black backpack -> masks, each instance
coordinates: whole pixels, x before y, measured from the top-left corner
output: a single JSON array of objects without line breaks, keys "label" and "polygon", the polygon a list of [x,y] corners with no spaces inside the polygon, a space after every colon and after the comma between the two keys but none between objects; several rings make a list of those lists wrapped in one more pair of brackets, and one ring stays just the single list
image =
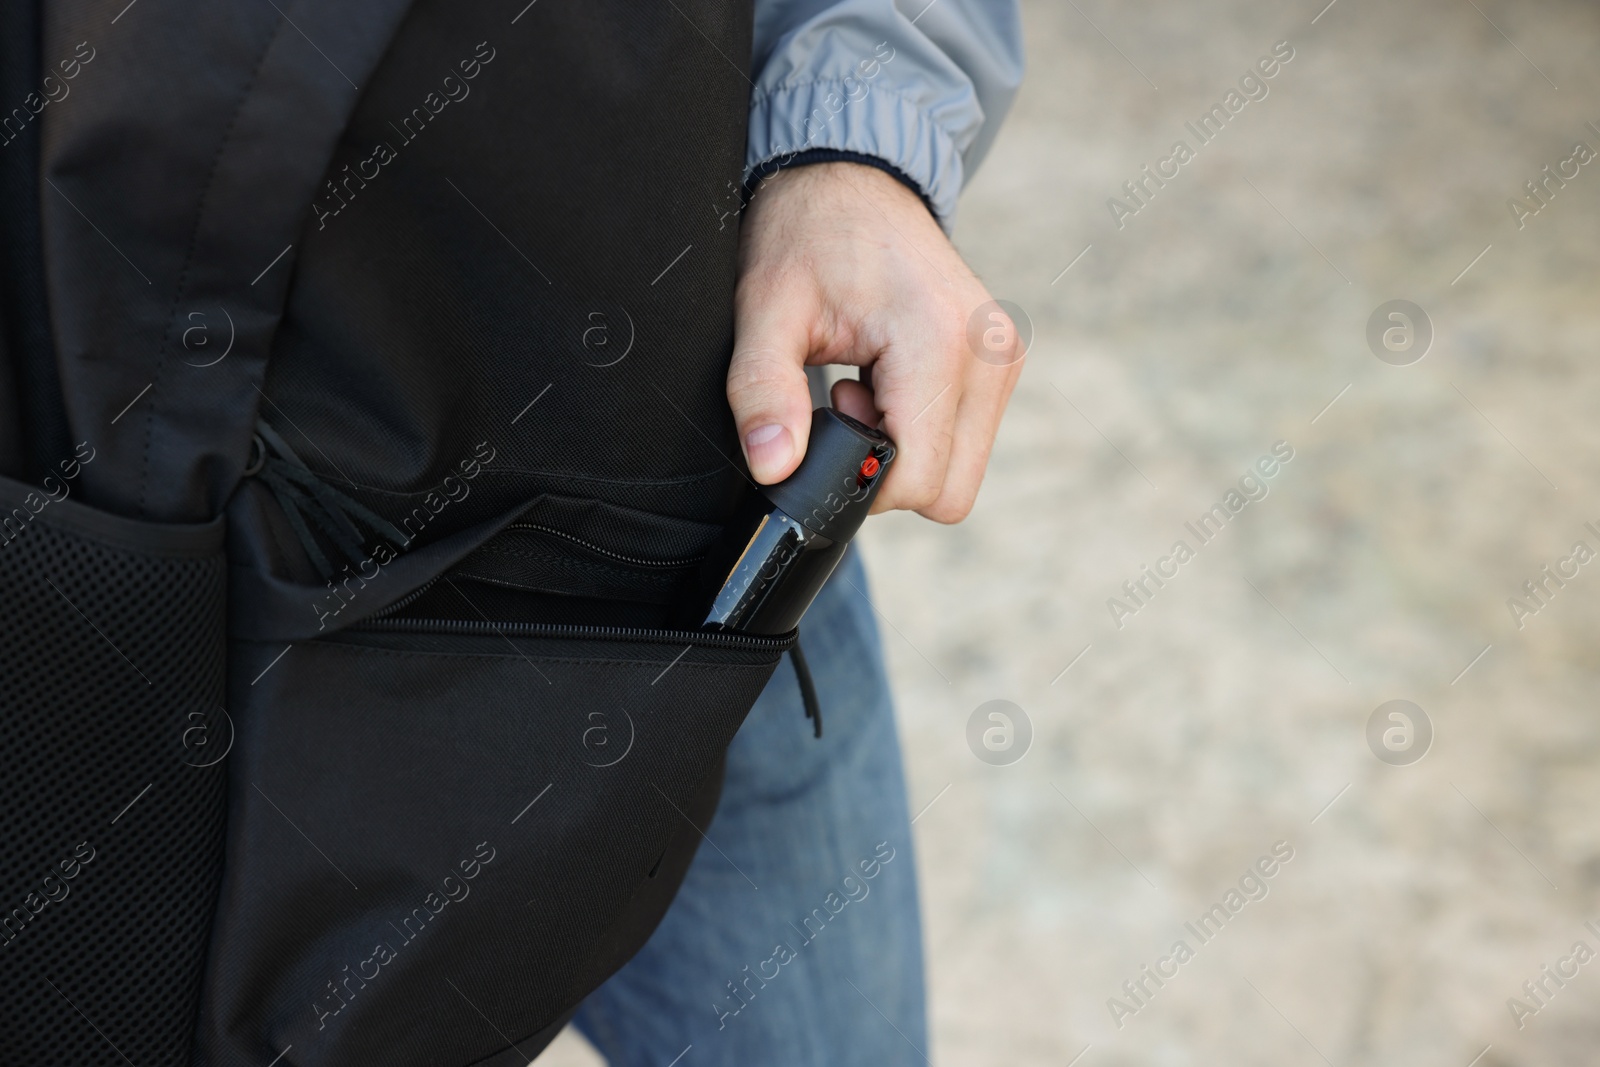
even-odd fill
[{"label": "black backpack", "polygon": [[5,285],[0,353],[0,807],[7,823],[0,863],[0,1064],[522,1065],[552,1039],[581,999],[639,948],[666,909],[716,805],[724,750],[792,640],[674,630],[670,615],[745,484],[722,384],[731,347],[737,197],[748,95],[749,5],[723,0],[448,6],[441,0],[236,4],[89,2],[7,9],[0,87],[23,108],[0,144]]}]

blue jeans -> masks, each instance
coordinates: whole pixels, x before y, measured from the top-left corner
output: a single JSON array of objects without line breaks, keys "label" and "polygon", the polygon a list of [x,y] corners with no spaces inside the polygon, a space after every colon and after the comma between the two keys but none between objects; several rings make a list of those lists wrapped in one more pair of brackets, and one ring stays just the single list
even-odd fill
[{"label": "blue jeans", "polygon": [[665,919],[639,954],[583,1003],[573,1022],[613,1067],[712,1067],[718,1065],[777,1067],[892,1067],[925,1063],[927,1049],[920,924],[905,786],[881,646],[858,554],[852,550],[804,618],[801,636],[823,713],[824,736],[814,740],[790,663],[782,663],[729,749],[724,792],[707,834]]}]

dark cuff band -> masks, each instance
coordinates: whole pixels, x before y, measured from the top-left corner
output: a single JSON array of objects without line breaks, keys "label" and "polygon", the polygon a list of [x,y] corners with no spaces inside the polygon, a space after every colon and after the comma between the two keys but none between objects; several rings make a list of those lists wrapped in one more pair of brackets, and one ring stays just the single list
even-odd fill
[{"label": "dark cuff band", "polygon": [[757,187],[763,180],[776,174],[779,170],[811,164],[830,162],[849,162],[869,166],[887,173],[918,195],[926,208],[937,219],[930,200],[919,184],[892,163],[878,157],[852,151],[828,148],[815,148],[794,154],[786,159],[773,159],[756,166],[741,192],[743,205],[747,206]]}]

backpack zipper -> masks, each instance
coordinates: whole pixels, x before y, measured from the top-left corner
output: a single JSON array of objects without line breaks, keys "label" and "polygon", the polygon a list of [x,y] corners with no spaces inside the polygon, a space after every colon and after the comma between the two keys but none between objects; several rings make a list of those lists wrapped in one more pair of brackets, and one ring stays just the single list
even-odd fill
[{"label": "backpack zipper", "polygon": [[[601,555],[632,565],[650,568],[674,568],[687,566],[705,559],[704,555],[669,561],[658,561],[644,560],[611,551],[559,530],[535,524],[515,523],[505,529],[527,529],[563,538]],[[373,621],[395,614],[419,599],[439,581],[441,576],[437,576],[374,616]]]},{"label": "backpack zipper", "polygon": [[413,591],[374,615],[368,622],[374,622],[396,613],[422,597],[426,593],[439,581],[441,576],[435,576]]},{"label": "backpack zipper", "polygon": [[[392,617],[433,589],[443,575],[435,577],[372,617],[350,629],[357,630],[406,633],[509,634],[524,636],[661,641],[689,640],[691,644],[713,647],[751,649],[786,649],[794,641],[794,634],[770,637],[722,631],[693,631],[528,623],[489,623],[477,620],[429,620]],[[646,560],[617,553],[560,530],[532,523],[513,523],[505,529],[525,529],[562,538],[603,556],[635,566],[650,568],[672,568],[688,566],[703,559],[704,555],[669,561]]]}]

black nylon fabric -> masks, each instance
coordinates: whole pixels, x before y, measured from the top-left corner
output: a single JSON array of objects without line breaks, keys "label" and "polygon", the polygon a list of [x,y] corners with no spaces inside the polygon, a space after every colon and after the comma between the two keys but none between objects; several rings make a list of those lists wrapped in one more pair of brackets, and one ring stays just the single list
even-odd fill
[{"label": "black nylon fabric", "polygon": [[[216,922],[196,1062],[438,1067],[524,1063],[584,996],[637,951],[666,909],[714,808],[722,755],[789,640],[733,649],[706,647],[694,636],[626,631],[605,640],[524,637],[517,624],[660,625],[745,485],[723,385],[731,348],[736,236],[712,206],[738,188],[749,84],[725,57],[749,55],[749,10],[739,3],[544,5],[465,15],[437,0],[419,0],[364,89],[298,239],[285,312],[262,387],[261,415],[321,480],[399,529],[405,542],[392,562],[352,562],[324,588],[310,574],[301,543],[262,489],[248,480],[229,510],[235,576],[229,703],[241,725],[230,793],[229,863]],[[482,845],[496,852],[470,884],[456,868]],[[472,895],[450,902],[446,874]]]},{"label": "black nylon fabric", "polygon": [[[262,413],[322,476],[382,515],[405,514],[485,441],[498,452],[465,499],[440,516],[429,537],[457,530],[541,493],[601,501],[650,515],[704,523],[712,536],[745,482],[729,459],[740,454],[723,386],[731,345],[736,231],[712,210],[742,169],[749,84],[729,58],[749,56],[749,5],[725,0],[642,4],[628,0],[533,5],[511,26],[514,5],[467,14],[443,0],[420,0],[362,94],[303,232],[285,320],[271,354]],[[658,558],[676,530],[640,519],[590,533],[609,551]]]},{"label": "black nylon fabric", "polygon": [[9,207],[0,213],[0,474],[36,481],[53,471],[57,461],[72,454],[48,326],[41,263],[39,155],[40,114],[54,102],[69,100],[73,79],[62,77],[68,70],[83,72],[73,57],[66,60],[64,69],[50,68],[51,82],[47,85],[40,70],[38,0],[14,0],[0,8],[0,103],[0,175],[0,203]]},{"label": "black nylon fabric", "polygon": [[709,822],[704,790],[716,788],[722,753],[772,672],[781,650],[736,651],[639,640],[522,640],[485,628],[481,635],[354,633],[289,647],[242,643],[235,647],[230,702],[241,731],[232,761],[228,861],[196,1062],[205,1066],[273,1060],[305,1067],[450,1067],[538,1051],[526,1040],[566,1013],[638,948],[663,913],[699,841],[690,812]]},{"label": "black nylon fabric", "polygon": [[[70,0],[46,8],[39,50],[44,65],[93,47],[71,96],[40,116],[38,222],[51,336],[8,345],[0,390],[28,405],[58,380],[66,437],[96,452],[45,518],[17,519],[31,548],[0,559],[20,626],[0,638],[4,775],[60,800],[19,806],[38,824],[0,888],[27,890],[29,873],[73,823],[153,813],[156,822],[126,855],[107,847],[81,874],[113,868],[125,895],[111,902],[80,889],[29,920],[63,1001],[108,1047],[38,996],[37,958],[19,973],[18,1062],[261,1063],[436,1067],[517,1062],[644,941],[673,895],[713,808],[722,753],[786,647],[784,640],[732,648],[650,631],[675,595],[667,575],[707,544],[743,484],[723,382],[730,350],[736,231],[720,222],[742,168],[751,12],[738,0],[446,8],[440,0],[282,0],[276,5]],[[280,503],[246,470],[259,415],[274,425],[321,478],[404,532],[398,555],[323,586]],[[150,693],[127,695],[107,665],[71,665],[66,608],[137,661],[155,664]],[[60,424],[41,403],[5,453],[59,461]],[[603,640],[505,634],[517,620],[636,627]],[[80,899],[90,906],[63,953],[42,923]],[[122,815],[98,810],[130,774],[152,786]],[[434,625],[417,615],[430,588],[467,604]],[[224,760],[196,768],[195,715],[211,744],[231,730]],[[93,733],[93,787],[73,779],[82,732]],[[404,635],[370,621],[400,603],[413,619]],[[9,231],[27,235],[27,211],[7,207]],[[400,938],[365,981],[379,939]],[[541,777],[549,795],[514,812]],[[6,260],[29,271],[25,241]]]},{"label": "black nylon fabric", "polygon": [[223,511],[247,460],[260,400],[259,385],[294,261],[293,243],[334,143],[365,80],[404,14],[407,0],[218,4],[205,0],[171,0],[128,7],[126,0],[64,0],[45,5],[41,54],[46,65],[71,56],[84,42],[96,55],[74,81],[71,97],[43,111],[41,170],[49,195],[40,197],[44,260],[57,367],[73,441],[90,439],[103,461],[85,471],[84,499],[108,512],[166,522],[207,522]]}]

